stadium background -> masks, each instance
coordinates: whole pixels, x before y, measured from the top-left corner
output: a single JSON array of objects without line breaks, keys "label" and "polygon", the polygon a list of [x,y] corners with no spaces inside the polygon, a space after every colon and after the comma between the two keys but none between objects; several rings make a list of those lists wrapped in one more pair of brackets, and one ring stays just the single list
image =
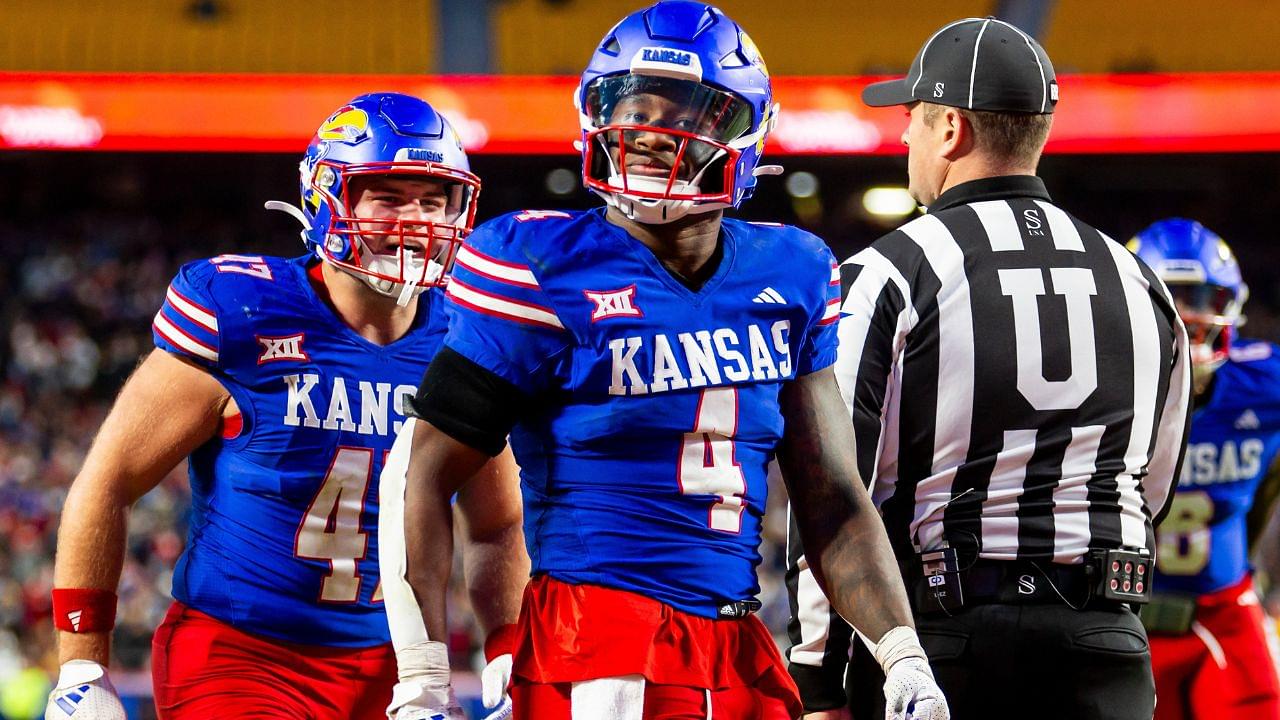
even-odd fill
[{"label": "stadium background", "polygon": [[[244,152],[259,120],[252,112],[205,119],[229,139],[217,151],[101,151],[48,140],[49,117],[5,97],[69,78],[110,86],[133,73],[144,90],[158,73],[306,73],[300,84],[337,74],[359,89],[362,75],[413,77],[488,74],[514,76],[514,87],[580,71],[599,36],[639,2],[604,0],[405,0],[367,4],[295,0],[16,0],[0,9],[0,719],[37,718],[55,666],[48,602],[58,515],[66,491],[115,391],[150,344],[149,324],[174,270],[185,260],[227,252],[294,255],[302,251],[291,219],[261,210],[264,199],[296,199],[296,161],[308,138],[301,135],[278,152]],[[1005,1],[958,0],[941,7],[932,3],[726,0],[718,4],[748,28],[775,76],[824,76],[824,88],[863,82],[849,77],[903,72],[925,36],[942,23],[963,16],[997,14],[1038,35],[1063,80],[1063,108],[1072,103],[1070,74],[1095,75],[1124,86],[1168,83],[1167,73],[1192,73],[1210,87],[1187,102],[1126,108],[1140,128],[1194,110],[1246,129],[1243,140],[1131,137],[1099,153],[1055,152],[1043,159],[1042,174],[1057,202],[1121,239],[1161,216],[1184,215],[1201,220],[1233,243],[1253,292],[1246,335],[1280,340],[1280,294],[1274,236],[1280,197],[1280,106],[1274,94],[1242,106],[1214,106],[1214,87],[1279,79],[1280,9],[1267,0]],[[905,156],[847,151],[777,155],[788,174],[766,179],[739,215],[801,224],[826,238],[842,258],[901,220],[869,212],[866,189],[905,184]],[[185,541],[186,468],[179,468],[133,510],[112,670],[123,693],[137,699],[134,717],[149,717],[149,636],[168,605],[169,572]],[[578,186],[572,112],[566,110],[562,153],[476,152],[472,166],[483,179],[481,219],[518,208],[580,208],[598,204]],[[771,513],[762,576],[765,621],[780,634],[787,614],[781,586],[782,515]],[[455,595],[450,646],[458,669],[471,668],[479,641],[461,593]],[[180,113],[171,97],[143,92],[129,109],[142,120]],[[1148,152],[1163,139],[1188,152]],[[885,112],[849,105],[845,110],[861,117]],[[43,98],[54,107],[76,106],[74,100]],[[474,680],[463,677],[460,690],[475,693]],[[518,93],[507,109],[521,118]],[[319,123],[320,115],[299,120],[308,129]],[[435,77],[434,86],[450,87],[449,77]]]}]

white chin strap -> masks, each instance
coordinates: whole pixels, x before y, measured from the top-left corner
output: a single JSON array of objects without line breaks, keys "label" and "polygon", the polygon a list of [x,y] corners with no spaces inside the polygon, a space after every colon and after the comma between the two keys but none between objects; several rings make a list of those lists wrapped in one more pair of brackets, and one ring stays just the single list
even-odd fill
[{"label": "white chin strap", "polygon": [[[426,289],[422,283],[431,283],[437,281],[443,273],[443,266],[433,259],[424,259],[423,253],[407,250],[402,255],[377,255],[369,252],[363,241],[356,238],[361,246],[361,257],[365,258],[364,267],[371,273],[389,276],[399,276],[407,279],[418,278],[418,282],[396,282],[369,274],[343,269],[365,281],[376,292],[389,297],[395,297],[398,306],[404,307]],[[400,262],[401,257],[405,258],[402,266]]]}]

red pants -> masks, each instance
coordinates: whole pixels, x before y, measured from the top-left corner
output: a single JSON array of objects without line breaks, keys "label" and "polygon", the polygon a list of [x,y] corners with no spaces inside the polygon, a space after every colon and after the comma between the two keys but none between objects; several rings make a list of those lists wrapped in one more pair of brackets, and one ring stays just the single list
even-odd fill
[{"label": "red pants", "polygon": [[1280,680],[1266,640],[1262,614],[1250,577],[1233,586],[1198,598],[1193,631],[1183,635],[1151,634],[1150,645],[1157,693],[1156,720],[1273,720],[1280,719]]},{"label": "red pants", "polygon": [[714,620],[683,613],[653,599],[624,591],[590,585],[570,585],[542,576],[534,578],[526,589],[515,640],[512,692],[515,720],[570,720],[570,693],[574,682],[639,675],[645,679],[643,718],[647,720],[705,720],[708,716],[707,695],[710,690],[711,716],[716,720],[786,720],[799,717],[801,709],[798,693],[768,631],[757,618]]},{"label": "red pants", "polygon": [[227,718],[287,720],[383,720],[397,676],[394,652],[390,644],[352,649],[291,644],[245,633],[207,615],[175,602],[153,637],[152,669],[156,706],[161,720],[223,720]]}]

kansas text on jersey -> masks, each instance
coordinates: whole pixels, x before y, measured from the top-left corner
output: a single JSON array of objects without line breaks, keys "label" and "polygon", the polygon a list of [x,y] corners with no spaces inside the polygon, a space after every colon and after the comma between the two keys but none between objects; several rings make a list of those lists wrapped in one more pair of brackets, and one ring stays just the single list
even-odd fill
[{"label": "kansas text on jersey", "polygon": [[188,463],[194,501],[189,540],[175,570],[173,593],[177,600],[246,631],[298,643],[346,647],[370,646],[390,641],[378,585],[376,480],[404,416],[404,404],[441,342],[446,325],[437,292],[423,293],[414,326],[402,339],[383,347],[370,343],[345,325],[309,286],[305,257],[293,260],[252,256],[224,256],[183,266],[173,281],[153,327],[156,346],[201,364],[228,390],[240,410],[244,425],[234,437],[214,439],[193,452]]}]

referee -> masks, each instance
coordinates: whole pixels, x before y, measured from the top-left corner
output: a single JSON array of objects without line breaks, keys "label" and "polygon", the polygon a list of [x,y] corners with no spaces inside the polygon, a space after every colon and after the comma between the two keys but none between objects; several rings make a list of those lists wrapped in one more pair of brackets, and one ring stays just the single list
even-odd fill
[{"label": "referee", "polygon": [[[949,24],[927,39],[905,78],[873,84],[862,93],[867,105],[908,107],[909,191],[929,211],[842,263],[844,290],[837,372],[855,423],[858,461],[882,515],[911,597],[921,640],[956,720],[1012,717],[1151,720],[1154,689],[1146,634],[1133,609],[1149,599],[1154,517],[1165,507],[1180,462],[1188,420],[1189,368],[1185,334],[1164,284],[1123,246],[1055,206],[1035,171],[1052,122],[1059,89],[1048,57],[1036,41],[1005,21],[971,18]],[[850,646],[849,628],[830,611],[796,546],[787,582],[792,594],[790,665],[811,718],[846,718],[844,681]],[[851,693],[857,702],[881,705],[873,717],[884,717],[879,692]],[[874,687],[854,661],[853,683]]]}]

